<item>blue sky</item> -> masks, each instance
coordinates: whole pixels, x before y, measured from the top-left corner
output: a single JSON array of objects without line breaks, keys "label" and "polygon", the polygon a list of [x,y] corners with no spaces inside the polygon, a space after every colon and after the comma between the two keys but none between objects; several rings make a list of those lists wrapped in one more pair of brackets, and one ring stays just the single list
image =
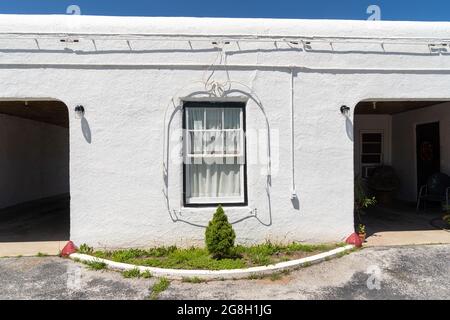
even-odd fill
[{"label": "blue sky", "polygon": [[377,5],[381,8],[381,20],[411,20],[434,21],[450,21],[450,1],[446,0],[315,0],[274,0],[270,1],[262,0],[257,1],[252,0],[146,0],[52,0],[1,0],[0,5],[0,13],[47,14],[64,14],[68,6],[74,4],[79,6],[83,15],[158,16],[234,17],[288,18],[317,18],[340,19],[354,19],[365,20],[369,16],[366,12],[368,5]]}]

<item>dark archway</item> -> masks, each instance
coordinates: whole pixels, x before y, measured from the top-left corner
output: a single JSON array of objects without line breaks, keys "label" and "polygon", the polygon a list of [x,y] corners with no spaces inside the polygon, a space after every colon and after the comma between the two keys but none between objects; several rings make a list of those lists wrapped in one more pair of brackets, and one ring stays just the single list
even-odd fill
[{"label": "dark archway", "polygon": [[[354,130],[355,203],[358,203],[358,194],[362,190],[367,194],[368,198],[375,196],[377,204],[362,210],[361,215],[356,209],[355,220],[356,228],[360,223],[365,224],[368,236],[382,232],[420,231],[435,230],[443,226],[442,217],[445,206],[445,200],[427,201],[427,207],[423,201],[418,207],[418,200],[421,188],[432,175],[440,173],[450,175],[450,141],[445,138],[450,132],[450,101],[430,101],[404,100],[380,101],[374,100],[361,102],[355,106],[353,126]],[[380,173],[380,167],[384,167],[384,172],[392,170],[396,177],[393,181],[397,180],[397,185],[388,181],[383,186],[383,180],[373,178],[374,174]]]},{"label": "dark archway", "polygon": [[59,101],[51,100],[22,100],[18,101],[2,100],[0,106],[0,242],[64,241],[70,239],[70,187],[69,164],[69,125],[68,110],[65,104]]}]

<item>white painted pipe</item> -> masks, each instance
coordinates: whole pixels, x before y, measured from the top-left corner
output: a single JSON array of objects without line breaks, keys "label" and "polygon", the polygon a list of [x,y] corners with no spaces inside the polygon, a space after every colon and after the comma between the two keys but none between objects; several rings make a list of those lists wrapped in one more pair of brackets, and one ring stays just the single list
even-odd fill
[{"label": "white painted pipe", "polygon": [[139,33],[135,34],[131,33],[42,33],[19,32],[15,33],[0,33],[0,38],[5,39],[49,39],[69,37],[82,38],[88,40],[94,39],[99,40],[104,39],[160,41],[218,41],[261,42],[285,41],[290,42],[315,41],[326,42],[373,43],[381,43],[390,42],[398,44],[424,44],[445,43],[450,42],[450,38],[420,37],[374,37],[352,36],[312,36],[300,35],[296,36],[282,35],[235,34],[228,35],[220,34],[168,34],[158,33],[154,34],[148,33]]},{"label": "white painted pipe", "polygon": [[291,123],[291,159],[292,179],[291,200],[293,200],[297,197],[295,179],[295,142],[294,109],[294,97],[295,93],[294,80],[294,70],[292,67],[290,75],[290,101]]},{"label": "white painted pipe", "polygon": [[[19,69],[24,67],[35,68],[77,68],[81,69],[86,68],[119,68],[133,68],[137,69],[141,68],[156,69],[160,68],[175,69],[198,69],[210,67],[210,64],[171,63],[36,63],[30,62],[20,63],[14,62],[8,63],[2,62],[0,64],[0,68],[17,68]],[[291,72],[291,69],[298,70],[325,72],[347,71],[354,72],[370,72],[374,73],[381,72],[431,72],[435,73],[450,72],[450,68],[384,68],[380,67],[376,68],[367,68],[363,67],[359,68],[329,67],[302,66],[284,65],[271,65],[267,64],[263,65],[247,64],[227,64],[227,67],[218,65],[214,68],[221,69],[225,68],[232,69],[248,69],[252,70],[259,69],[276,69],[283,70],[286,72]]]}]

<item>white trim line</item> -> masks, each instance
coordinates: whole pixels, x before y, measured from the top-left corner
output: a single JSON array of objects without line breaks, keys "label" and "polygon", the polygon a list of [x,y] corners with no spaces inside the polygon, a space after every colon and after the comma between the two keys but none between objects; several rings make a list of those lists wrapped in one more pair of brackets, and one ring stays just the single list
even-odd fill
[{"label": "white trim line", "polygon": [[216,270],[197,270],[175,269],[166,269],[154,267],[138,266],[130,264],[117,262],[105,259],[99,258],[84,254],[75,253],[68,256],[73,260],[79,260],[83,262],[102,262],[106,264],[109,269],[121,271],[131,270],[137,268],[142,272],[149,271],[154,277],[166,277],[175,280],[180,280],[184,278],[188,278],[197,277],[201,279],[208,280],[237,279],[247,278],[253,276],[258,276],[271,274],[284,271],[297,269],[306,265],[315,264],[335,257],[340,254],[347,252],[353,249],[354,245],[346,245],[346,246],[338,248],[312,256],[300,259],[283,262],[273,265],[253,267],[244,269]]},{"label": "white trim line", "polygon": [[[161,68],[173,70],[184,69],[192,70],[209,68],[211,64],[193,63],[110,63],[94,62],[90,63],[78,62],[54,62],[50,63],[32,62],[0,62],[0,68],[16,69],[27,68],[74,68],[87,69],[91,68],[128,69],[161,69]],[[402,72],[423,73],[450,73],[450,68],[399,68],[377,67],[351,67],[333,66],[325,67],[294,65],[272,64],[240,64],[214,65],[215,68],[221,70],[225,68],[238,70],[242,69],[257,70],[263,70],[270,69],[283,70],[290,73],[293,69],[302,72],[337,72],[374,73],[387,72],[398,73]]]},{"label": "white trim line", "polygon": [[446,37],[407,37],[401,36],[395,37],[361,36],[340,36],[326,35],[322,36],[304,35],[258,34],[199,34],[177,33],[99,33],[55,32],[44,32],[40,33],[26,32],[0,32],[0,39],[48,39],[75,38],[89,41],[96,40],[128,40],[135,41],[139,40],[166,41],[206,41],[215,42],[219,41],[242,42],[292,42],[297,42],[302,45],[304,42],[347,43],[402,44],[433,44],[448,43],[450,38]]}]

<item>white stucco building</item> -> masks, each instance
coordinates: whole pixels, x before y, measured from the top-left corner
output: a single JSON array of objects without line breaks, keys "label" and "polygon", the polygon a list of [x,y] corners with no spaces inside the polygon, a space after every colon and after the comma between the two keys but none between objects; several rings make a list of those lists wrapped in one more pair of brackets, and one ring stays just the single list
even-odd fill
[{"label": "white stucco building", "polygon": [[[414,202],[417,196],[416,129],[417,124],[439,122],[440,147],[440,171],[450,175],[450,102],[450,23],[357,21],[98,17],[90,16],[24,16],[2,15],[0,21],[0,206],[5,208],[32,201],[70,194],[70,240],[95,246],[117,247],[203,244],[204,230],[218,203],[222,204],[236,231],[238,242],[253,243],[267,240],[320,242],[341,241],[354,231],[354,177],[368,166],[388,164],[395,168],[402,182],[397,198]],[[347,117],[341,113],[342,105],[350,108]],[[368,152],[363,152],[363,145],[375,144]],[[77,106],[83,106],[84,114],[74,112]]]}]

